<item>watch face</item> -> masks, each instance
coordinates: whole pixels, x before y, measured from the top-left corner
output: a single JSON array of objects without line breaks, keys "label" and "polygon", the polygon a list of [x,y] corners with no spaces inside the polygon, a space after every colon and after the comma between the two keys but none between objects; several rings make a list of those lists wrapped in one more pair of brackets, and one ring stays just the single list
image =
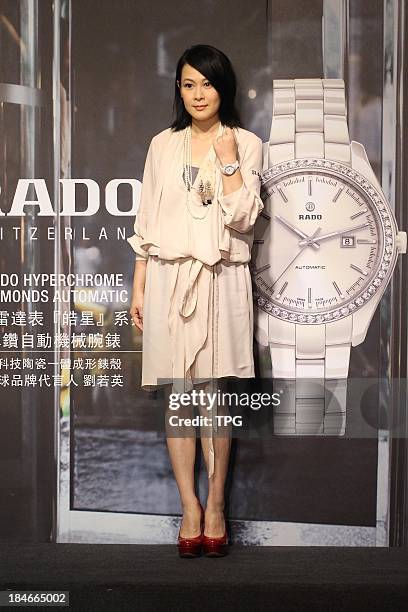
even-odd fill
[{"label": "watch face", "polygon": [[282,163],[262,173],[262,194],[265,206],[256,224],[251,266],[258,306],[276,317],[297,323],[322,323],[345,317],[362,306],[387,284],[397,256],[395,240],[397,230],[395,220],[383,195],[364,177],[351,168],[329,160],[303,159]]},{"label": "watch face", "polygon": [[233,165],[226,165],[224,171],[226,175],[232,175],[235,171],[235,166]]}]

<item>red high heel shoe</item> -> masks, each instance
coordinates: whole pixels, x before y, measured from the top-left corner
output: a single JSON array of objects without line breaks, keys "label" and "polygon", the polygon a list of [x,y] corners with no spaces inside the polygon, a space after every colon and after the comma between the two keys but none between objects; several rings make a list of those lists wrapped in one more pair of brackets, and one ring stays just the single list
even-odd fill
[{"label": "red high heel shoe", "polygon": [[204,510],[200,504],[201,511],[200,530],[201,531],[199,535],[195,537],[189,538],[184,538],[180,537],[181,527],[180,527],[177,544],[180,557],[189,558],[198,557],[201,553],[202,540],[204,528]]},{"label": "red high heel shoe", "polygon": [[225,528],[224,536],[218,537],[214,537],[206,536],[203,532],[202,543],[202,550],[205,556],[210,557],[220,557],[224,556],[228,554],[228,541],[227,532]]}]

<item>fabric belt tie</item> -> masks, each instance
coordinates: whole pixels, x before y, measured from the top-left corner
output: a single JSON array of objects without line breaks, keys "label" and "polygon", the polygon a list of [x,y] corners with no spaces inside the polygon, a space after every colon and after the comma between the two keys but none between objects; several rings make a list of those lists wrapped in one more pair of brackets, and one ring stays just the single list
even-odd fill
[{"label": "fabric belt tie", "polygon": [[[179,314],[185,321],[184,325],[193,325],[193,319],[186,321],[196,310],[198,299],[198,279],[205,265],[199,260],[192,258],[181,262],[175,262],[172,283],[172,292],[169,316],[170,332],[174,343],[178,334],[190,333],[187,327],[180,328],[176,318]],[[214,283],[219,282],[216,274],[214,279],[212,269],[205,270],[206,275],[203,279],[203,286],[201,290],[206,292],[206,317],[211,316],[211,324],[213,324],[214,311],[209,316],[209,308],[214,309]],[[216,401],[212,411],[211,437],[209,435],[209,455],[208,478],[213,478],[215,470],[215,454],[213,440],[214,430],[217,431],[216,418],[217,412],[217,403]],[[177,380],[177,384],[173,383],[172,392],[178,393],[190,390],[194,386],[187,381],[188,388],[181,388],[181,377],[178,381],[178,376],[181,376],[181,363],[175,366],[173,377]],[[201,336],[193,348],[194,355],[203,345],[207,336]],[[186,374],[185,368],[189,369],[192,354],[187,361],[185,354],[182,374]],[[206,392],[214,391],[214,372],[212,372],[211,386],[207,386]],[[174,310],[176,294],[180,293],[179,301],[175,315]],[[203,328],[207,329],[208,320],[202,322]],[[180,274],[182,266],[188,266],[187,270]],[[179,292],[175,288],[180,281]],[[203,307],[201,302],[201,312]]]},{"label": "fabric belt tie", "polygon": [[190,263],[190,267],[182,294],[182,298],[179,310],[180,314],[184,317],[190,316],[196,308],[198,291],[197,283],[198,276],[203,267],[203,263],[196,259],[192,259]]}]

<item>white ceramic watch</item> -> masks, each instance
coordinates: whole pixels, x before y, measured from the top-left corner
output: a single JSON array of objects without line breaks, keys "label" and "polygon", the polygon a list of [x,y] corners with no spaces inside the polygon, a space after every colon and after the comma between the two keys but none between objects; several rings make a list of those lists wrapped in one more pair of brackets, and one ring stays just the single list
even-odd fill
[{"label": "white ceramic watch", "polygon": [[406,252],[406,233],[398,230],[394,215],[368,160],[363,145],[350,141],[347,122],[344,81],[337,79],[295,79],[291,80],[275,80],[273,84],[273,113],[269,142],[264,144],[264,170],[262,174],[262,191],[265,207],[257,221],[251,265],[256,303],[258,308],[255,329],[257,341],[270,348],[273,378],[306,380],[302,394],[308,397],[307,380],[345,379],[348,375],[350,348],[363,342],[377,306],[389,282],[399,254]]},{"label": "white ceramic watch", "polygon": [[239,162],[237,159],[235,162],[226,164],[226,165],[220,167],[220,170],[222,174],[229,176],[233,175],[240,166]]}]

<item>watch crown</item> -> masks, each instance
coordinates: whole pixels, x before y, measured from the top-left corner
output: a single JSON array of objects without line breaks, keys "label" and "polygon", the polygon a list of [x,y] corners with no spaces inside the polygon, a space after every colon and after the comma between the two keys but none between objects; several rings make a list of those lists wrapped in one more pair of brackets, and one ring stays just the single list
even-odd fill
[{"label": "watch crown", "polygon": [[399,231],[396,237],[396,244],[398,251],[402,254],[407,252],[407,235],[405,231]]}]

